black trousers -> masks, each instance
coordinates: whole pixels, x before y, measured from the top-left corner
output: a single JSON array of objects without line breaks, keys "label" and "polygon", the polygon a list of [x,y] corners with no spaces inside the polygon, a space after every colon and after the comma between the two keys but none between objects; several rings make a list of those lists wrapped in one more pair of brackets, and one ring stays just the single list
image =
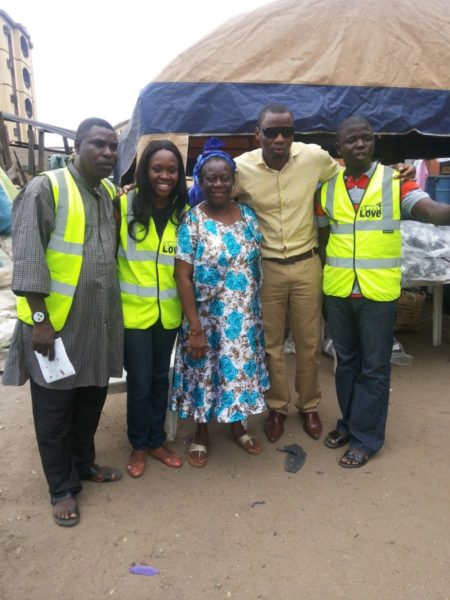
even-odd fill
[{"label": "black trousers", "polygon": [[40,455],[44,472],[48,483],[50,495],[55,498],[70,492],[74,495],[82,489],[80,477],[87,473],[95,461],[95,451],[94,438],[107,394],[107,387],[90,386],[64,390],[56,390],[43,387],[30,379],[30,383],[35,430]]}]

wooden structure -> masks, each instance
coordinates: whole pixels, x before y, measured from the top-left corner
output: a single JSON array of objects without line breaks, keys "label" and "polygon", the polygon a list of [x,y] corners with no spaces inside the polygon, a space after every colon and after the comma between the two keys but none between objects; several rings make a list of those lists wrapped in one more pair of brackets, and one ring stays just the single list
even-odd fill
[{"label": "wooden structure", "polygon": [[[30,178],[47,169],[46,160],[46,152],[56,152],[70,155],[73,151],[69,141],[75,140],[75,131],[28,119],[7,113],[0,113],[0,165],[7,173],[11,180],[16,182],[20,185],[25,185]],[[7,122],[17,123],[26,127],[28,140],[28,144],[9,141]],[[45,146],[45,133],[54,134],[61,136],[64,149],[50,149]],[[17,153],[18,148],[28,148],[27,166],[23,165]]]}]

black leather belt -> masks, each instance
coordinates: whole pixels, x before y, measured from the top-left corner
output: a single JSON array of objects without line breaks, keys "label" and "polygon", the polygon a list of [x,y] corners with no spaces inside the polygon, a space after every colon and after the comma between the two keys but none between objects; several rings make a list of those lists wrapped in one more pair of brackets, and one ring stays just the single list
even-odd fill
[{"label": "black leather belt", "polygon": [[264,260],[275,262],[279,264],[289,265],[303,260],[308,259],[318,254],[318,248],[314,248],[301,254],[285,258],[267,257],[263,257]]}]

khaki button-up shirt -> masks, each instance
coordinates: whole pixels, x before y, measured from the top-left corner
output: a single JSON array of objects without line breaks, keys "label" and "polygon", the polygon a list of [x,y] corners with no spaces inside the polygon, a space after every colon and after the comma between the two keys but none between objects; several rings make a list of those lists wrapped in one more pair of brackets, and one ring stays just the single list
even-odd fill
[{"label": "khaki button-up shirt", "polygon": [[318,245],[317,232],[314,214],[314,195],[318,184],[329,179],[337,173],[340,167],[336,161],[318,145],[293,142],[289,159],[280,172],[269,168],[263,158],[261,149],[248,152],[236,158],[237,170],[235,193],[239,200],[255,210],[263,237],[262,248],[263,257],[286,258],[307,252]]}]

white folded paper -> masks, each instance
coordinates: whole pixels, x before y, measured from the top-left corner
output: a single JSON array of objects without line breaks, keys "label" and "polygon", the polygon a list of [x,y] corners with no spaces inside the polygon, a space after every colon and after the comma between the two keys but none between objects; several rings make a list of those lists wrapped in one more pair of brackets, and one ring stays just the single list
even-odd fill
[{"label": "white folded paper", "polygon": [[51,361],[46,357],[36,351],[35,353],[45,381],[51,383],[68,377],[75,374],[75,370],[67,355],[63,342],[61,338],[55,338],[55,358]]}]

